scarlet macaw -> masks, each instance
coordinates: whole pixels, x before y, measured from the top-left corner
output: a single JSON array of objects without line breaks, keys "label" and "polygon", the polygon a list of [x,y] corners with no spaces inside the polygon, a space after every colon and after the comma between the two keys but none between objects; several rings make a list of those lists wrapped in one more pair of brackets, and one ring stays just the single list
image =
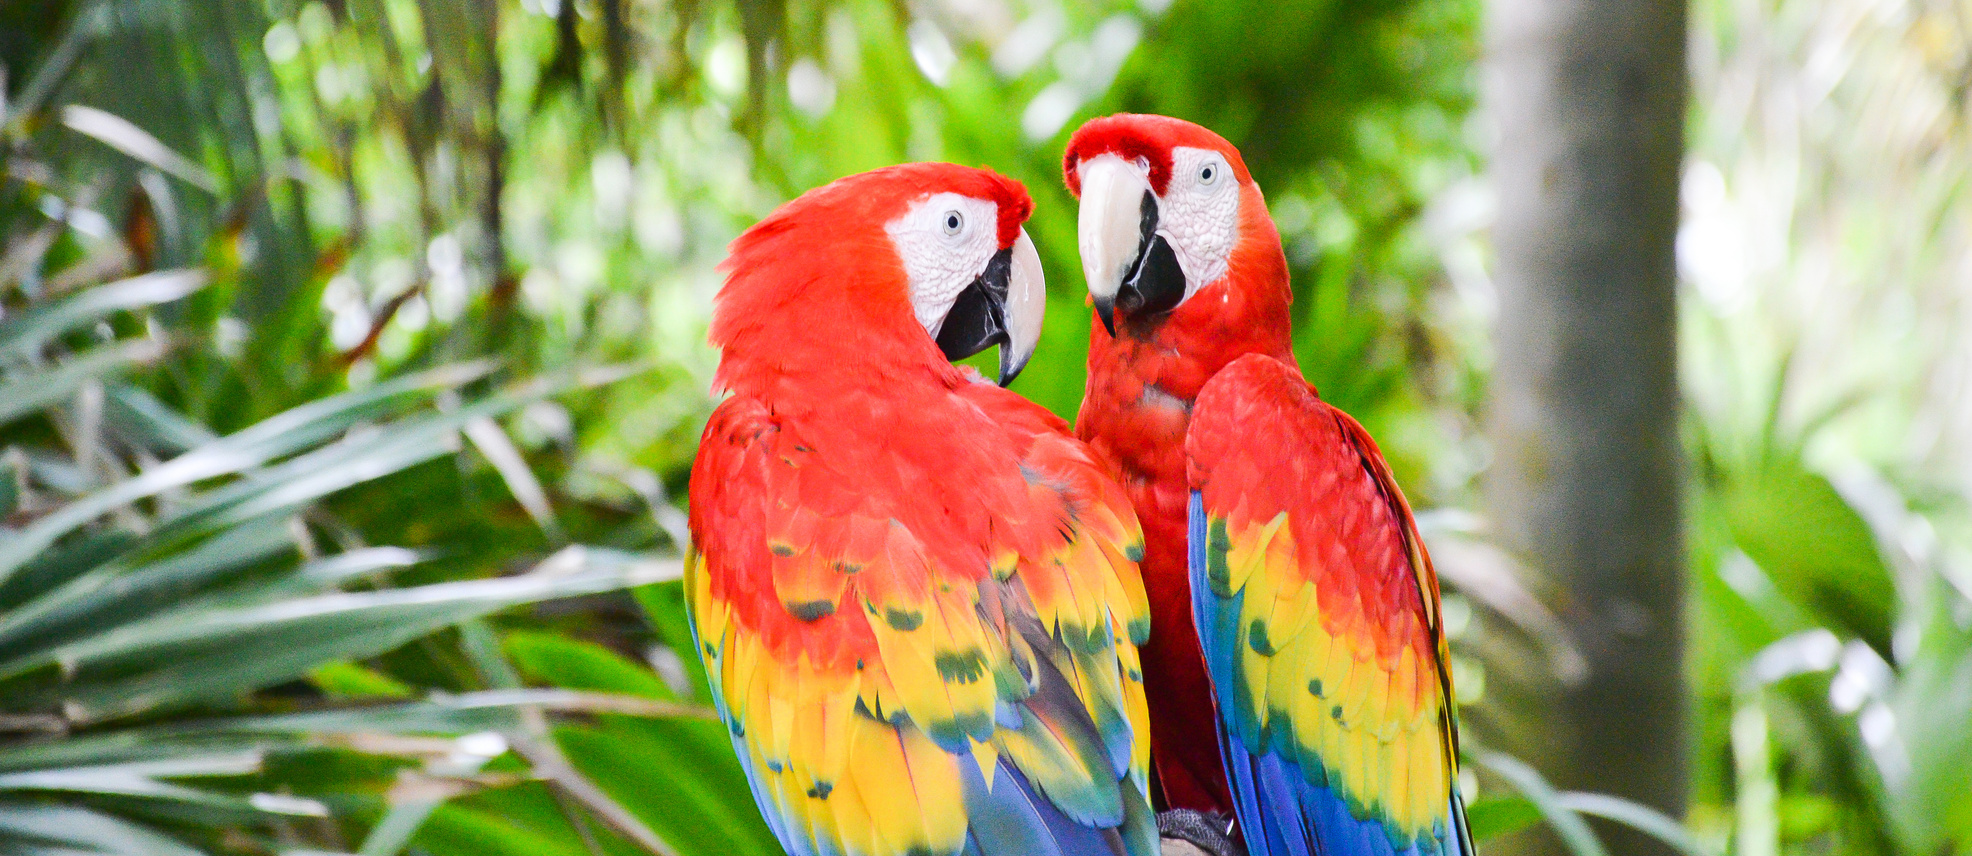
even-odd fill
[{"label": "scarlet macaw", "polygon": [[1148,611],[1136,566],[1143,540],[1126,498],[1063,420],[947,361],[999,344],[1003,383],[1018,373],[1037,343],[1045,296],[1039,257],[1022,227],[1033,206],[1022,185],[985,170],[917,163],[852,176],[801,195],[747,231],[732,243],[709,335],[722,354],[714,385],[732,393],[711,416],[692,472],[686,586],[695,639],[759,809],[784,847],[794,855],[1151,856],[1159,846],[1147,799],[1148,727],[1137,649],[1148,633]]},{"label": "scarlet macaw", "polygon": [[1218,135],[1189,122],[1159,116],[1119,115],[1090,121],[1073,135],[1065,156],[1066,181],[1080,199],[1080,249],[1096,315],[1078,433],[1114,464],[1148,535],[1143,571],[1157,633],[1144,648],[1158,781],[1168,806],[1235,814],[1253,856],[1472,853],[1457,784],[1456,724],[1437,584],[1407,504],[1374,442],[1354,419],[1322,401],[1301,375],[1291,351],[1288,272],[1278,232],[1237,150]]}]

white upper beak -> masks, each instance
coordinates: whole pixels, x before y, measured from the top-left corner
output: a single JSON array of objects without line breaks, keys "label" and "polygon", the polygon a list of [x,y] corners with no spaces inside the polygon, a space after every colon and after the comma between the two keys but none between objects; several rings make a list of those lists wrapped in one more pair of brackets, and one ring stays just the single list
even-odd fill
[{"label": "white upper beak", "polygon": [[1145,195],[1151,192],[1146,176],[1134,165],[1113,154],[1105,153],[1085,161],[1079,166],[1081,190],[1078,220],[1078,245],[1088,289],[1100,305],[1113,300],[1141,251],[1142,243],[1142,206]]}]

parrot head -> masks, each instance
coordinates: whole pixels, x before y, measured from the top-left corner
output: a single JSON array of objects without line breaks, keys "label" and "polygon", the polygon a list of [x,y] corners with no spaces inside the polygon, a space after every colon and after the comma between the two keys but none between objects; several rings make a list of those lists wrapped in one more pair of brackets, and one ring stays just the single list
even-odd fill
[{"label": "parrot head", "polygon": [[854,366],[963,359],[995,345],[1000,347],[1000,385],[1010,384],[1035,351],[1045,310],[1045,287],[1039,255],[1022,227],[1033,205],[1021,184],[990,171],[933,162],[890,167],[845,177],[788,202],[734,240],[722,269],[727,278],[715,304],[710,339],[723,350],[718,385],[729,388],[763,372],[783,374],[809,367],[838,372]]},{"label": "parrot head", "polygon": [[1091,120],[1073,134],[1063,159],[1067,186],[1079,197],[1079,249],[1094,308],[1110,335],[1115,335],[1119,318],[1135,330],[1153,325],[1203,289],[1244,280],[1278,288],[1287,280],[1279,235],[1266,211],[1265,201],[1236,149],[1222,137],[1194,123],[1157,115],[1120,114]]}]

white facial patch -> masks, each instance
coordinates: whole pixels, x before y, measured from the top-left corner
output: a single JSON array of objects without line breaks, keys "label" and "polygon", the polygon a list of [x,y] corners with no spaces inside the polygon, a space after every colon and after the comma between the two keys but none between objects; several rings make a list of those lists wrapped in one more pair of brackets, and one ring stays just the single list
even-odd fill
[{"label": "white facial patch", "polygon": [[907,212],[885,225],[906,270],[915,317],[935,339],[945,318],[960,293],[982,273],[998,249],[997,204],[987,201],[948,192],[930,195],[915,202]]},{"label": "white facial patch", "polygon": [[1166,237],[1186,277],[1186,299],[1203,286],[1216,282],[1227,273],[1229,255],[1238,238],[1239,182],[1223,155],[1215,151],[1189,147],[1173,147],[1170,179],[1159,204],[1158,233]]}]

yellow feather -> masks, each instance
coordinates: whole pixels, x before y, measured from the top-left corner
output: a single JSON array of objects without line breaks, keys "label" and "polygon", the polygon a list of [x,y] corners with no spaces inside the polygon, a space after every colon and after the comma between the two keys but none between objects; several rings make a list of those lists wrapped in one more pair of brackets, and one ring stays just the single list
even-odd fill
[{"label": "yellow feather", "polygon": [[753,702],[757,705],[764,703],[767,714],[768,727],[765,734],[755,736],[763,743],[763,751],[769,758],[784,764],[790,762],[794,733],[797,701],[806,701],[800,698],[804,673],[808,671],[806,653],[800,655],[792,668],[778,663],[766,664],[760,669],[761,687]]},{"label": "yellow feather", "polygon": [[1370,800],[1373,775],[1370,747],[1374,741],[1363,729],[1350,727],[1345,723],[1345,751],[1349,753],[1344,760],[1346,792],[1355,802],[1366,803]]},{"label": "yellow feather", "polygon": [[1269,568],[1269,575],[1277,574],[1282,583],[1276,585],[1277,593],[1269,625],[1269,635],[1275,646],[1280,647],[1302,635],[1310,624],[1318,619],[1319,613],[1314,582],[1297,579],[1298,573],[1281,568]]},{"label": "yellow feather", "polygon": [[[870,809],[861,790],[854,768],[846,765],[838,778],[827,802],[845,852],[849,854],[876,854],[881,848]],[[836,742],[841,743],[847,758],[860,759],[859,744],[882,726],[866,718],[858,717],[839,733]]]},{"label": "yellow feather", "polygon": [[750,728],[747,718],[751,705],[751,697],[747,694],[751,688],[762,647],[756,637],[742,632],[736,632],[728,636],[730,648],[726,656],[722,657],[725,668],[722,683],[722,692],[733,718]]},{"label": "yellow feather", "polygon": [[1293,728],[1293,711],[1308,694],[1304,663],[1299,656],[1306,646],[1297,635],[1278,648],[1269,669],[1266,691],[1269,706],[1268,717],[1276,730]]},{"label": "yellow feather", "polygon": [[[1136,575],[1134,565],[1122,556],[1111,543],[1105,540],[1084,535],[1096,544],[1099,562],[1090,570],[1101,585],[1103,594],[1103,611],[1114,617],[1119,623],[1126,622],[1132,608],[1131,595],[1125,580]],[[1137,589],[1141,593],[1140,577]]]},{"label": "yellow feather", "polygon": [[1328,677],[1321,670],[1325,662],[1326,638],[1318,622],[1312,622],[1290,655],[1300,664],[1307,681],[1301,688],[1292,712],[1297,744],[1305,763],[1332,767],[1335,759],[1325,754],[1324,737],[1335,725],[1330,713],[1333,703],[1326,695],[1318,695],[1310,690],[1318,681],[1325,694],[1334,692]]},{"label": "yellow feather", "polygon": [[[1142,681],[1126,679],[1124,686],[1125,708],[1131,726],[1132,744],[1132,756],[1131,765],[1134,776],[1140,784],[1148,785],[1151,734],[1146,691]],[[1140,666],[1136,665],[1136,648],[1125,643],[1118,646],[1120,650],[1129,650],[1130,668],[1140,670]]]},{"label": "yellow feather", "polygon": [[895,729],[866,720],[861,724],[867,732],[860,735],[850,769],[855,786],[869,810],[868,821],[872,839],[871,853],[875,856],[900,856],[923,838],[923,826],[919,818],[917,794],[913,793],[909,769],[904,760],[903,749]]},{"label": "yellow feather", "polygon": [[1110,576],[1108,563],[1095,539],[1078,529],[1061,553],[1063,565],[1075,596],[1075,613],[1077,622],[1086,628],[1100,626],[1103,616],[1108,612],[1104,579]]},{"label": "yellow feather", "polygon": [[1414,790],[1409,745],[1412,738],[1408,733],[1397,738],[1394,742],[1385,744],[1383,755],[1389,771],[1387,811],[1393,821],[1404,830],[1414,830],[1418,827],[1416,809],[1416,794]]},{"label": "yellow feather", "polygon": [[1439,746],[1440,736],[1433,727],[1420,738],[1411,738],[1406,745],[1411,780],[1412,814],[1419,825],[1428,825],[1431,820],[1444,817],[1446,800],[1449,794],[1448,783]]},{"label": "yellow feather", "polygon": [[986,786],[989,791],[994,787],[998,758],[998,751],[990,741],[985,742],[974,740],[971,744],[971,754],[980,770]]},{"label": "yellow feather", "polygon": [[1366,733],[1364,742],[1365,788],[1362,799],[1365,805],[1371,807],[1372,811],[1386,811],[1391,799],[1391,794],[1388,790],[1390,775],[1390,760],[1389,745],[1372,733]]},{"label": "yellow feather", "polygon": [[[1271,643],[1271,613],[1275,603],[1275,588],[1279,578],[1273,573],[1255,573],[1253,569],[1265,564],[1265,546],[1278,530],[1278,524],[1285,516],[1277,516],[1274,522],[1264,529],[1257,544],[1245,550],[1234,570],[1235,590],[1243,595],[1236,638],[1237,651],[1245,680],[1246,702],[1263,727],[1269,716],[1268,692],[1272,656],[1256,652],[1253,644],[1256,625],[1262,641]],[[1234,554],[1243,552],[1235,547]]]},{"label": "yellow feather", "polygon": [[1363,663],[1363,670],[1367,673],[1368,689],[1364,714],[1366,727],[1379,741],[1388,741],[1401,729],[1400,714],[1390,705],[1391,673],[1380,659],[1372,659]]},{"label": "yellow feather", "polygon": [[[919,603],[906,619],[891,621],[882,607],[869,620],[894,697],[890,700],[917,721],[925,724],[950,722],[955,718],[952,702],[939,676],[935,663],[935,645],[948,636],[937,629],[944,622],[934,605]],[[893,712],[886,706],[885,717]]]},{"label": "yellow feather", "polygon": [[1407,643],[1400,646],[1396,663],[1391,677],[1389,701],[1393,718],[1401,721],[1404,732],[1415,732],[1421,723],[1420,709],[1424,706],[1418,692],[1418,663],[1413,647]]},{"label": "yellow feather", "polygon": [[1353,717],[1356,706],[1352,694],[1352,686],[1356,662],[1351,638],[1338,635],[1331,638],[1326,665],[1323,670],[1325,677],[1325,687],[1332,707],[1341,707],[1341,712],[1337,719],[1345,721]]},{"label": "yellow feather", "polygon": [[1238,532],[1229,532],[1232,544],[1227,557],[1229,575],[1229,591],[1241,591],[1247,587],[1249,578],[1265,563],[1267,548],[1287,521],[1286,511],[1281,511],[1265,524]]},{"label": "yellow feather", "polygon": [[694,549],[687,548],[683,564],[683,580],[688,595],[686,599],[691,620],[701,642],[717,651],[723,647],[729,621],[729,611],[725,604],[713,598],[710,591],[709,575],[704,572],[702,556]]},{"label": "yellow feather", "polygon": [[1032,781],[1044,788],[1054,785],[1077,790],[1093,786],[1093,772],[1082,765],[1077,753],[1059,739],[1046,727],[1030,729],[1026,732],[1003,729],[996,732],[995,745]]},{"label": "yellow feather", "polygon": [[941,749],[919,730],[908,728],[900,731],[914,802],[923,820],[924,837],[920,840],[934,853],[955,852],[961,845],[967,829],[957,758]]},{"label": "yellow feather", "polygon": [[806,749],[821,759],[818,776],[831,783],[839,781],[844,777],[850,754],[849,740],[844,739],[858,716],[854,709],[861,685],[860,674],[852,672],[842,678],[838,686],[829,691],[820,708],[821,716],[813,717],[815,723],[813,737],[818,743],[808,744]]},{"label": "yellow feather", "polygon": [[990,668],[996,645],[979,618],[977,606],[977,589],[968,588],[934,596],[933,603],[939,619],[932,631],[944,634],[923,640],[936,648],[934,657],[943,656],[957,664],[956,670],[973,670],[970,675],[955,670],[950,674],[939,672],[940,684],[955,715],[967,721],[983,721],[991,718],[997,695]]},{"label": "yellow feather", "polygon": [[1317,748],[1314,719],[1320,699],[1308,689],[1315,676],[1312,666],[1316,661],[1308,657],[1313,644],[1310,632],[1303,632],[1275,656],[1288,665],[1271,673],[1273,679],[1269,690],[1272,701],[1285,721],[1276,720],[1276,727],[1289,727],[1297,750],[1306,758]]}]

